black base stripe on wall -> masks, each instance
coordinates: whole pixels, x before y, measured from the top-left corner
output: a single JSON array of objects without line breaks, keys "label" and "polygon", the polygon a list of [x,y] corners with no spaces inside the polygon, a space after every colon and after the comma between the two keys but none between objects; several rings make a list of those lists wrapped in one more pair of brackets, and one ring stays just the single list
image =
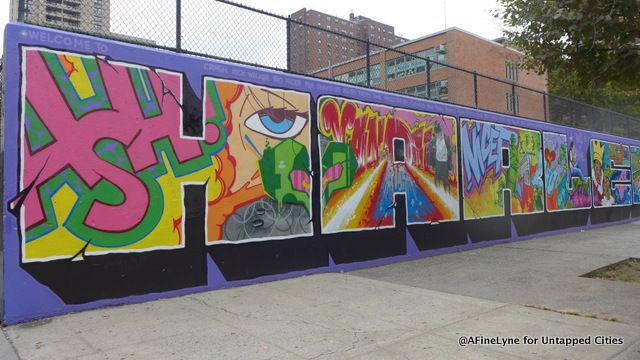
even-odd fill
[{"label": "black base stripe on wall", "polygon": [[83,260],[72,261],[68,259],[43,262],[24,263],[20,265],[38,281],[51,289],[67,304],[80,304],[103,299],[109,299],[189,288],[206,285],[207,281],[206,254],[204,244],[205,235],[204,229],[206,198],[205,186],[189,185],[185,187],[185,196],[184,200],[186,212],[185,227],[185,248],[177,250],[161,250],[148,252],[115,254],[96,256],[85,256]]}]

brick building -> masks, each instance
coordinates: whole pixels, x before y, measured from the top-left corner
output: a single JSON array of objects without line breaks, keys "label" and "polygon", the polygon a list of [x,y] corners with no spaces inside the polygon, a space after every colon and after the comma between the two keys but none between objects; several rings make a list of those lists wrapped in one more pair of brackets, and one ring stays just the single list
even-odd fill
[{"label": "brick building", "polygon": [[297,21],[339,33],[346,36],[338,35],[297,24],[292,24],[290,31],[290,40],[289,69],[301,73],[308,73],[354,58],[365,55],[366,49],[364,42],[351,39],[344,36],[367,40],[373,43],[391,47],[407,40],[394,34],[394,26],[387,25],[363,16],[355,16],[352,12],[347,20],[310,9],[303,8],[291,14],[291,18]]},{"label": "brick building", "polygon": [[[509,82],[503,83],[477,76],[477,92],[477,103],[479,108],[506,113],[515,113],[521,116],[544,120],[546,103],[541,94],[516,87],[511,87],[511,83],[546,92],[547,80],[545,75],[540,75],[520,69],[519,65],[524,54],[514,49],[455,27],[396,45],[391,50],[373,51],[370,57],[370,86],[386,90],[427,98],[427,90],[430,98],[468,106],[476,106],[473,74],[468,73],[434,63],[428,72],[426,61],[399,53],[395,50],[469,70]],[[366,86],[366,56],[361,57],[335,64],[312,73],[315,75]]]},{"label": "brick building", "polygon": [[[349,20],[343,19],[312,10],[302,9],[291,15],[293,19],[361,39],[367,39],[373,44],[385,45],[391,51],[370,44],[369,73],[371,87],[423,97],[434,99],[469,106],[476,106],[474,75],[432,62],[428,72],[426,61],[397,52],[399,51],[507,81],[503,83],[477,76],[476,80],[477,86],[477,104],[479,108],[506,113],[513,113],[530,118],[544,119],[546,103],[542,94],[511,86],[514,84],[546,92],[547,82],[546,75],[540,75],[520,69],[519,65],[524,54],[508,46],[504,39],[490,40],[458,28],[454,27],[409,41],[394,34],[394,28],[361,16],[354,17],[352,13]],[[290,70],[360,85],[366,85],[366,43],[293,23],[290,35]]]}]

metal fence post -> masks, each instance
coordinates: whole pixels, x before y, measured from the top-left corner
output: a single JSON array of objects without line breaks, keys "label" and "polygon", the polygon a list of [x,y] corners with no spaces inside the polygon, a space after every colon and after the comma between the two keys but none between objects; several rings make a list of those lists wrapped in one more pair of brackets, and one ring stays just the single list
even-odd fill
[{"label": "metal fence post", "polygon": [[430,93],[431,85],[431,63],[429,58],[427,56],[427,62],[426,66],[427,74],[427,90],[426,88],[427,99],[431,99],[431,91]]},{"label": "metal fence post", "polygon": [[511,99],[512,107],[512,112],[515,116],[517,114],[516,107],[516,103],[515,96],[516,96],[515,89],[515,82],[512,82],[512,95]]},{"label": "metal fence post", "polygon": [[626,137],[633,137],[631,136],[630,123],[630,119],[627,117],[625,117],[625,121]]},{"label": "metal fence post", "polygon": [[176,0],[176,49],[181,51],[181,0]]},{"label": "metal fence post", "polygon": [[368,41],[366,41],[366,77],[367,83],[366,81],[367,87],[369,87],[371,86],[370,69],[370,42]]},{"label": "metal fence post", "polygon": [[[18,17],[17,21],[22,22],[24,22],[24,15],[25,11],[24,8],[25,4],[25,0],[19,0],[18,3]],[[13,19],[8,19],[11,21],[13,21]]]},{"label": "metal fence post", "polygon": [[477,73],[475,70],[473,75],[474,87],[474,96],[475,108],[478,108],[478,96],[477,77]]},{"label": "metal fence post", "polygon": [[545,93],[542,94],[543,100],[543,107],[544,121],[546,122],[548,121],[547,106],[547,102],[546,97],[547,99],[547,94]]},{"label": "metal fence post", "polygon": [[291,71],[291,16],[287,16],[286,23],[286,29],[287,33],[286,38],[286,44],[287,58],[286,69],[290,71]]}]

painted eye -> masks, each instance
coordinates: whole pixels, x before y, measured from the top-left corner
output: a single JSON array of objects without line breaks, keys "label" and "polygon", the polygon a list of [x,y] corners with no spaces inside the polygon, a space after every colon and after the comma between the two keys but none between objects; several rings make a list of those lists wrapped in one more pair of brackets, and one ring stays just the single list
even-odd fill
[{"label": "painted eye", "polygon": [[269,137],[281,139],[292,138],[298,135],[306,125],[307,120],[306,113],[271,107],[260,110],[249,116],[245,122],[246,127],[254,131]]}]

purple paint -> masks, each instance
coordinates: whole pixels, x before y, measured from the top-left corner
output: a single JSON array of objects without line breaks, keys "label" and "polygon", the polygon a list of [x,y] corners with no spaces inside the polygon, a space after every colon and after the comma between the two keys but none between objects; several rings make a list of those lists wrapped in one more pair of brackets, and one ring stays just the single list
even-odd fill
[{"label": "purple paint", "polygon": [[[507,115],[407,97],[371,89],[362,89],[318,79],[312,79],[276,71],[190,56],[102,39],[33,26],[11,23],[5,28],[5,126],[3,216],[4,265],[3,278],[3,298],[2,321],[9,324],[98,307],[140,302],[204,291],[288,278],[316,273],[346,271],[471,249],[492,245],[573,231],[591,229],[630,222],[633,218],[593,225],[590,216],[586,226],[544,232],[533,235],[519,236],[514,225],[511,221],[512,238],[473,243],[467,234],[468,244],[433,250],[420,251],[408,230],[405,236],[407,254],[347,264],[337,264],[327,250],[327,266],[236,281],[227,281],[217,264],[207,254],[206,259],[206,285],[170,291],[94,301],[81,304],[66,304],[55,293],[35,279],[20,266],[20,248],[19,225],[15,216],[7,211],[8,205],[17,196],[19,164],[19,153],[20,45],[38,46],[85,53],[98,53],[117,60],[141,64],[154,68],[182,71],[198,98],[202,96],[202,76],[225,78],[277,87],[289,87],[296,90],[310,93],[313,100],[328,94],[338,97],[355,98],[360,101],[443,114],[461,119],[465,118],[545,131],[567,134],[569,144],[574,141],[579,160],[578,165],[585,175],[589,174],[586,154],[589,150],[589,143],[592,138],[629,145],[640,146],[640,141],[609,135],[590,132],[548,123],[531,121]],[[82,291],[82,284],[78,284],[78,291]]]}]

